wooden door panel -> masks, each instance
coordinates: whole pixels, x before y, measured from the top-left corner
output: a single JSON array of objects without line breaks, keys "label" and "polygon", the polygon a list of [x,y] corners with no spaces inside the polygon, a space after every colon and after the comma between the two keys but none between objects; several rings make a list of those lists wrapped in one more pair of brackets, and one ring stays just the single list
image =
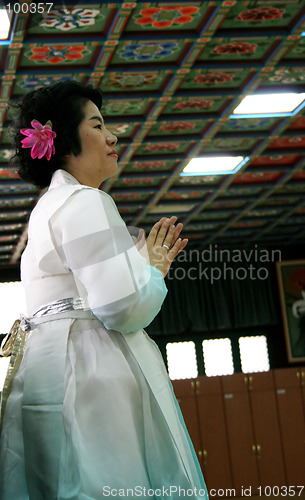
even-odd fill
[{"label": "wooden door panel", "polygon": [[204,475],[208,489],[229,489],[233,488],[228,442],[224,412],[223,402],[221,394],[208,394],[204,396],[197,396],[198,413],[199,419],[202,448],[201,462]]},{"label": "wooden door panel", "polygon": [[280,388],[299,387],[299,380],[298,373],[302,370],[298,368],[290,368],[288,369],[279,369],[273,370],[273,374],[275,385],[276,388]]},{"label": "wooden door panel", "polygon": [[177,399],[187,428],[189,433],[195,450],[199,459],[199,451],[202,449],[200,437],[199,426],[195,396],[193,397],[180,397]]},{"label": "wooden door panel", "polygon": [[247,488],[251,486],[253,495],[257,493],[257,488],[259,484],[258,476],[257,463],[255,449],[253,451],[253,446],[255,446],[255,441],[253,433],[250,408],[249,397],[247,392],[241,392],[237,393],[226,393],[224,396],[224,401],[229,443],[233,480],[234,487],[239,495],[243,486]]},{"label": "wooden door panel", "polygon": [[194,386],[196,395],[221,394],[222,392],[221,377],[217,376],[208,377],[206,376],[201,376],[196,378],[194,382],[195,384]]},{"label": "wooden door panel", "polygon": [[247,385],[250,392],[250,393],[254,391],[268,391],[266,390],[274,391],[274,384],[273,375],[271,371],[266,372],[257,373],[249,374],[245,375],[248,379]]},{"label": "wooden door panel", "polygon": [[270,390],[262,391],[254,391],[250,393],[251,410],[254,427],[257,460],[260,486],[280,486],[286,484],[286,478],[284,466],[283,453],[279,426],[275,392]]},{"label": "wooden door panel", "polygon": [[287,388],[282,387],[277,389],[277,399],[279,419],[283,446],[288,485],[305,485],[305,427],[302,394],[300,388],[295,388],[291,387]]},{"label": "wooden door panel", "polygon": [[221,379],[222,389],[224,394],[229,393],[240,393],[238,392],[246,393],[248,389],[248,376],[242,373],[234,373],[236,374],[226,376],[222,376]]},{"label": "wooden door panel", "polygon": [[176,398],[188,396],[195,396],[195,381],[192,379],[181,379],[177,380],[171,380],[176,397]]}]

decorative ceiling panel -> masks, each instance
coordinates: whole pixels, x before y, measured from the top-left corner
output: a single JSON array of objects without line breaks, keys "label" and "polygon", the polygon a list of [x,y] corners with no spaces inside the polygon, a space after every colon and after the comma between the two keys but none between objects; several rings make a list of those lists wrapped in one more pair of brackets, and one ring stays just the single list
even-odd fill
[{"label": "decorative ceiling panel", "polygon": [[55,43],[51,45],[49,44],[38,43],[26,45],[22,51],[20,61],[20,70],[37,69],[46,71],[48,69],[56,66],[56,68],[61,67],[67,68],[71,66],[74,68],[93,68],[100,48],[97,42],[74,42],[72,43]]},{"label": "decorative ceiling panel", "polygon": [[[42,192],[19,179],[9,160],[13,154],[9,128],[13,116],[7,110],[7,100],[18,98],[30,90],[57,82],[72,79],[100,87],[104,92],[103,114],[108,127],[118,138],[119,165],[118,174],[100,186],[113,197],[126,223],[143,227],[147,232],[158,217],[176,214],[185,225],[185,233],[190,239],[189,248],[201,248],[211,243],[221,246],[239,247],[254,244],[261,246],[305,243],[305,201],[305,109],[292,116],[232,119],[230,115],[245,95],[264,92],[305,91],[305,5],[303,0],[224,0],[148,2],[96,1],[73,1],[54,1],[50,12],[13,14],[13,27],[9,43],[0,44],[0,266],[17,265],[26,240],[27,220]],[[192,157],[217,155],[240,155],[250,157],[240,171],[232,175],[180,176],[181,171]]]},{"label": "decorative ceiling panel", "polygon": [[148,64],[163,65],[168,66],[168,63],[172,63],[173,66],[177,65],[182,57],[186,54],[190,47],[191,41],[187,41],[183,39],[162,40],[158,41],[153,39],[151,40],[139,40],[132,41],[120,41],[110,62],[110,68],[119,67],[126,67]]},{"label": "decorative ceiling panel", "polygon": [[49,12],[44,12],[42,15],[38,14],[31,15],[26,37],[26,41],[32,38],[37,38],[41,39],[53,36],[57,34],[67,35],[72,38],[75,35],[82,35],[86,33],[86,35],[99,35],[102,33],[107,37],[107,32],[115,14],[114,10],[106,6],[91,4],[88,2],[85,8],[81,7],[70,8],[68,15],[66,10],[63,6],[56,8],[51,8]]},{"label": "decorative ceiling panel", "polygon": [[209,2],[183,2],[178,4],[170,5],[170,2],[163,3],[150,3],[150,7],[146,2],[136,2],[140,5],[135,6],[133,13],[126,27],[126,33],[133,32],[139,34],[154,30],[177,32],[185,31],[198,32],[207,15],[210,8]]}]

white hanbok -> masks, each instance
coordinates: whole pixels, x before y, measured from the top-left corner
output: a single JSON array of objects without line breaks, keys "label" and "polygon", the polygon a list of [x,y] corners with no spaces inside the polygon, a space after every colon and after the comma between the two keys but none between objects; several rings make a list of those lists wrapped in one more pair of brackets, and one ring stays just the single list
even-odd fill
[{"label": "white hanbok", "polygon": [[[160,309],[167,292],[162,273],[150,265],[137,249],[111,197],[100,190],[79,184],[75,178],[63,170],[56,170],[49,189],[38,202],[30,217],[28,243],[22,256],[21,276],[26,292],[27,312],[31,325],[22,360],[7,401],[2,424],[0,458],[0,500],[97,500],[108,497],[148,497],[158,499],[207,498],[206,487],[158,348],[143,329],[151,322]],[[65,298],[81,298],[86,305],[85,309],[44,316],[36,321],[33,314],[43,306]]]}]

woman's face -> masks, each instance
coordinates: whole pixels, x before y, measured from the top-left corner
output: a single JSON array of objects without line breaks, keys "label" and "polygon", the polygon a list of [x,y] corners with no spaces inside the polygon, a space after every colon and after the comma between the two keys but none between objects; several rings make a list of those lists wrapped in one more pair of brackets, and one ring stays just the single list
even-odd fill
[{"label": "woman's face", "polygon": [[117,142],[117,137],[112,134],[105,126],[103,119],[97,107],[92,101],[88,101],[85,105],[83,110],[85,115],[83,120],[80,124],[78,130],[81,143],[81,153],[77,156],[71,153],[67,158],[65,168],[70,173],[82,184],[98,188],[103,181],[115,174],[118,168],[117,163],[118,156],[115,152],[115,146]]}]

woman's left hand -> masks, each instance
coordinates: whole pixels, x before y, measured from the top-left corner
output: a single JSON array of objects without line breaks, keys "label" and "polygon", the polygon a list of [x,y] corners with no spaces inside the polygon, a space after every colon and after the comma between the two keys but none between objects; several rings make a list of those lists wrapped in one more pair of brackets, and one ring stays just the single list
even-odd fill
[{"label": "woman's left hand", "polygon": [[179,223],[175,226],[177,219],[176,215],[170,218],[163,217],[154,225],[146,240],[146,245],[143,247],[143,238],[145,237],[145,233],[139,233],[136,245],[141,255],[145,257],[149,265],[154,265],[160,269],[165,277],[175,257],[184,249],[188,242],[188,238],[182,239],[179,236],[183,228],[183,224]]},{"label": "woman's left hand", "polygon": [[[181,232],[183,228],[183,224],[179,223],[175,226],[177,220],[177,216],[172,216],[169,220],[169,226],[168,230],[165,235],[164,242],[166,241],[167,246],[171,249],[175,244],[178,239]],[[149,244],[149,237],[153,238],[155,237],[153,229],[157,226],[157,227],[161,228],[162,225],[166,225],[168,220],[165,216],[156,223],[154,227],[151,231],[147,239],[147,244]],[[186,238],[181,241],[178,253],[183,249],[184,249],[188,242]]]}]

